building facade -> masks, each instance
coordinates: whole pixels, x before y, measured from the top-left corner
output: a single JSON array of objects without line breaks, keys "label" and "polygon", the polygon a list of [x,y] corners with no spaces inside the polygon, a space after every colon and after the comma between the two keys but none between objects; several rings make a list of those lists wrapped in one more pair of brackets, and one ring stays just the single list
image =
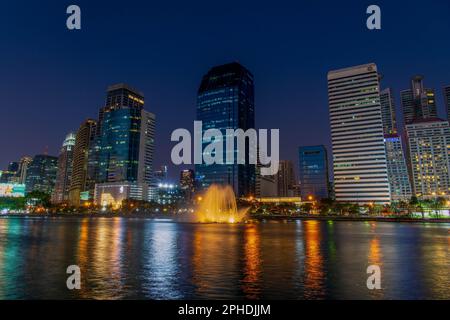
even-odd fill
[{"label": "building facade", "polygon": [[408,124],[415,120],[419,120],[433,118],[437,118],[437,111],[436,106],[435,93],[434,89],[424,87],[423,76],[418,75],[412,78],[411,83],[411,88],[406,90],[401,91],[401,103],[403,111],[403,115],[405,124]]},{"label": "building facade", "polygon": [[[241,129],[245,131],[255,127],[254,84],[253,75],[244,67],[238,63],[231,63],[211,68],[203,78],[197,95],[197,120],[202,121],[202,136],[207,129],[219,129],[225,138],[227,129]],[[234,158],[234,164],[226,164],[224,155],[222,164],[196,164],[195,171],[200,188],[206,188],[213,183],[231,185],[237,197],[255,195],[255,164],[249,164],[249,145],[246,141],[246,164],[237,164],[237,143],[235,143]],[[202,151],[209,142],[202,141]]]},{"label": "building facade", "polygon": [[[155,126],[155,116],[144,109],[144,95],[138,91],[125,84],[119,84],[108,87],[106,103],[99,113],[99,121],[97,145],[98,149],[98,166],[96,194],[96,201],[102,198],[100,192],[107,190],[102,185],[108,186],[109,190],[113,187],[121,188],[124,184],[133,184],[140,189],[145,190],[146,194],[143,200],[147,200],[149,187],[153,185],[153,165]],[[112,195],[118,192],[107,192]]]},{"label": "building facade", "polygon": [[29,166],[27,171],[26,184],[26,192],[29,193],[34,191],[38,191],[46,193],[51,195],[54,189],[56,179],[57,167],[58,158],[53,156],[45,155],[35,155],[33,159]]},{"label": "building facade", "polygon": [[0,183],[18,183],[19,178],[18,180],[19,163],[14,161],[9,163],[7,169],[1,172],[0,179]]},{"label": "building facade", "polygon": [[435,118],[426,120],[416,121],[405,126],[407,141],[407,146],[410,160],[409,167],[413,185],[413,194],[418,197],[423,198],[435,198],[439,196],[448,198],[450,194],[450,129],[448,121]]},{"label": "building facade", "polygon": [[72,177],[69,192],[69,203],[74,206],[79,206],[82,201],[88,201],[93,199],[96,177],[97,162],[95,160],[95,149],[97,122],[92,119],[88,119],[83,122],[77,131],[73,155],[73,162]]},{"label": "building facade", "polygon": [[408,201],[411,197],[412,191],[405,158],[405,154],[403,150],[402,139],[398,133],[396,121],[394,98],[390,88],[388,88],[381,91],[380,96],[380,102],[382,113],[384,140],[386,152],[387,169],[390,189],[391,199],[393,201]]},{"label": "building facade", "polygon": [[289,160],[279,160],[279,169],[276,175],[277,191],[277,197],[290,197],[294,196],[294,186],[296,185],[296,181],[293,162]]},{"label": "building facade", "polygon": [[19,167],[17,175],[18,177],[18,183],[21,184],[25,184],[26,182],[26,178],[28,167],[32,161],[32,158],[27,156],[25,156],[21,158],[19,162]]},{"label": "building facade", "polygon": [[76,135],[71,132],[66,137],[63,143],[58,159],[58,165],[55,186],[51,199],[53,203],[59,203],[68,202],[69,198],[69,191],[72,177],[73,161],[73,155],[75,143]]},{"label": "building facade", "polygon": [[380,102],[379,79],[377,66],[373,63],[328,72],[328,89],[333,159],[335,197],[337,201],[365,204],[376,203],[391,203],[383,131],[383,126]]},{"label": "building facade", "polygon": [[383,130],[384,134],[397,134],[396,118],[394,98],[390,88],[386,88],[380,92],[380,102],[382,117],[383,126]]},{"label": "building facade", "polygon": [[277,175],[262,175],[261,172],[262,165],[258,162],[256,169],[255,195],[256,198],[271,197],[277,197],[278,194]]},{"label": "building facade", "polygon": [[397,134],[392,134],[390,135],[385,135],[384,137],[386,152],[387,166],[391,197],[392,201],[401,201],[399,200],[409,201],[412,195],[412,190],[411,186],[403,149],[401,137]]},{"label": "building facade", "polygon": [[308,198],[321,199],[328,198],[329,196],[328,190],[329,184],[327,152],[325,146],[321,145],[316,146],[305,146],[299,147],[299,168],[300,194],[302,199],[310,199]]},{"label": "building facade", "polygon": [[185,169],[187,170],[182,170],[180,173],[180,188],[183,194],[186,201],[192,201],[195,190],[195,175],[194,170],[190,169]]},{"label": "building facade", "polygon": [[447,114],[447,120],[449,120],[450,122],[450,85],[443,87],[444,101],[445,106]]}]

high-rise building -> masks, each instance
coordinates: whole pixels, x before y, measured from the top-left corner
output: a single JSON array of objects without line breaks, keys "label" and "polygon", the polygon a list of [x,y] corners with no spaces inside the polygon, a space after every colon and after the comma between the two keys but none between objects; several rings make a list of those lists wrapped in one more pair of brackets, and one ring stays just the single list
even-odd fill
[{"label": "high-rise building", "polygon": [[406,201],[410,199],[412,195],[412,191],[403,149],[401,138],[398,134],[393,134],[389,135],[385,135],[384,137],[386,152],[387,166],[391,197],[392,201],[397,201],[402,200]]},{"label": "high-rise building", "polygon": [[276,175],[277,189],[277,196],[282,197],[290,197],[295,196],[294,191],[294,187],[296,183],[294,168],[292,161],[286,160],[279,160],[279,169]]},{"label": "high-rise building", "polygon": [[403,115],[405,124],[411,123],[412,121],[432,118],[436,118],[437,116],[436,102],[435,97],[435,93],[434,89],[426,88],[424,86],[423,80],[423,76],[418,75],[413,77],[411,81],[411,88],[406,90],[401,91],[401,102],[403,111]]},{"label": "high-rise building", "polygon": [[28,167],[32,161],[32,158],[27,156],[25,156],[20,159],[18,173],[17,171],[18,183],[21,184],[25,184],[26,182],[26,178]]},{"label": "high-rise building", "polygon": [[382,117],[383,125],[383,130],[384,134],[393,134],[397,133],[394,99],[390,88],[385,88],[387,89],[382,90],[380,94],[380,101]]},{"label": "high-rise building", "polygon": [[140,136],[139,153],[138,172],[137,183],[144,183],[152,187],[154,186],[153,166],[153,162],[155,143],[155,130],[156,120],[154,114],[144,110],[142,110],[141,115]]},{"label": "high-rise building", "polygon": [[100,136],[99,170],[98,183],[106,182],[137,181],[139,160],[140,132],[144,99],[143,94],[124,84],[117,84],[109,87],[107,92],[106,105],[103,109],[102,118],[100,121]]},{"label": "high-rise building", "polygon": [[412,122],[405,126],[409,156],[410,161],[409,165],[413,186],[413,192],[415,196],[423,198],[434,198],[438,196],[449,197],[450,193],[450,129],[448,121],[436,118]]},{"label": "high-rise building", "polygon": [[[202,121],[202,136],[207,129],[217,129],[221,131],[223,137],[226,137],[226,129],[241,129],[245,131],[255,127],[254,84],[253,75],[243,66],[236,62],[214,67],[203,77],[197,96],[197,120]],[[255,172],[256,164],[249,164],[249,146],[247,140],[245,158],[247,164],[237,164],[237,143],[235,143],[234,164],[226,164],[225,155],[223,159],[223,164],[196,164],[195,171],[200,188],[205,188],[214,183],[231,185],[237,197],[255,195]],[[202,141],[202,151],[209,142]]]},{"label": "high-rise building", "polygon": [[325,146],[321,145],[315,146],[305,146],[299,147],[299,168],[300,194],[302,199],[308,199],[311,197],[315,199],[329,198],[328,189],[329,184],[327,152]]},{"label": "high-rise building", "polygon": [[[146,190],[153,182],[153,165],[155,122],[155,116],[151,113],[144,110],[144,95],[126,84],[118,84],[108,87],[105,107],[101,109],[99,116],[98,161],[98,169],[97,182],[98,190],[107,190],[100,185],[105,184],[123,189],[123,183],[136,185],[130,189]],[[104,204],[101,192],[96,192],[96,202]],[[146,200],[148,195],[144,195]]]},{"label": "high-rise building", "polygon": [[96,174],[95,176],[97,164],[94,158],[96,137],[97,121],[90,119],[88,119],[82,123],[77,132],[73,152],[73,162],[72,177],[69,190],[69,203],[74,206],[79,206],[83,200],[87,201],[93,198],[94,194]]},{"label": "high-rise building", "polygon": [[277,197],[278,195],[277,174],[273,175],[262,175],[261,172],[262,165],[258,162],[256,169],[255,193],[255,198],[272,197]]},{"label": "high-rise building", "polygon": [[450,120],[450,85],[443,87],[444,98],[445,108],[446,106],[447,118],[449,122]]},{"label": "high-rise building", "polygon": [[26,182],[26,192],[29,193],[33,191],[38,191],[46,193],[50,195],[52,194],[55,185],[58,159],[57,157],[46,155],[35,155],[33,159],[29,166],[27,171]]},{"label": "high-rise building", "polygon": [[69,190],[71,182],[72,177],[73,161],[73,154],[75,143],[76,135],[72,132],[66,136],[64,141],[58,158],[57,171],[55,186],[52,196],[52,202],[57,203],[68,202],[69,198]]},{"label": "high-rise building", "polygon": [[390,193],[387,172],[386,153],[384,144],[382,119],[380,101],[379,76],[377,66],[373,63],[328,72],[328,84],[329,106],[333,155],[333,164],[335,196],[337,201],[366,204],[375,203],[390,203]]},{"label": "high-rise building", "polygon": [[394,97],[389,87],[380,92],[380,102],[382,114],[383,127],[387,166],[388,176],[391,196],[391,200],[395,201],[404,200],[409,200],[412,194],[411,186],[410,182],[401,138],[397,129],[395,112]]},{"label": "high-rise building", "polygon": [[167,183],[168,177],[168,167],[165,165],[161,165],[159,170],[156,170],[154,173],[155,184],[162,184]]},{"label": "high-rise building", "polygon": [[8,164],[7,170],[2,171],[2,173],[0,177],[0,183],[17,183],[18,181],[17,176],[19,167],[19,163],[14,161]]},{"label": "high-rise building", "polygon": [[184,196],[185,200],[191,200],[195,190],[195,178],[194,171],[191,169],[185,169],[187,170],[182,170],[180,173],[180,189],[181,189]]}]

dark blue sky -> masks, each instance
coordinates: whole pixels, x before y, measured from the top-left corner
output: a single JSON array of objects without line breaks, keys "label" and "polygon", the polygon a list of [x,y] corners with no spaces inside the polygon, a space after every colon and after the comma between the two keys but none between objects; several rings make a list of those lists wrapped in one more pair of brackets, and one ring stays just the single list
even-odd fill
[{"label": "dark blue sky", "polygon": [[[156,165],[170,162],[170,133],[177,128],[192,128],[195,115],[196,93],[202,76],[213,65],[239,60],[255,75],[256,96],[256,123],[259,128],[280,128],[281,158],[297,161],[297,146],[329,143],[329,129],[326,74],[328,70],[375,61],[384,76],[382,87],[391,86],[394,90],[399,111],[399,91],[408,87],[411,75],[424,74],[426,85],[437,89],[440,116],[444,114],[441,86],[450,83],[450,0],[408,1],[300,1],[173,1],[75,1],[9,1],[2,4],[0,24],[1,31],[0,70],[0,168],[24,155],[42,153],[47,145],[50,154],[57,154],[66,133],[77,128],[86,117],[97,117],[98,109],[103,105],[107,85],[124,81],[145,93],[146,108],[158,116]],[[377,3],[382,9],[382,31],[369,31],[366,27],[366,7]],[[82,12],[82,31],[66,30],[66,6],[78,3]],[[172,177],[176,177],[180,168],[172,168]]]}]

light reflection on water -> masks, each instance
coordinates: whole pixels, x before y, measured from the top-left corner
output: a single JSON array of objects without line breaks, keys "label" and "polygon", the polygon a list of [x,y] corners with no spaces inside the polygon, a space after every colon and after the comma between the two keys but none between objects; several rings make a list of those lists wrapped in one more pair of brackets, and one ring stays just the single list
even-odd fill
[{"label": "light reflection on water", "polygon": [[[250,224],[194,224],[146,219],[104,218],[24,218],[0,217],[0,299],[24,299],[28,298],[139,299],[327,299],[450,299],[449,251],[450,243],[449,225],[368,222],[294,221],[267,222]],[[81,290],[69,291],[66,287],[66,268],[73,264],[79,265],[82,273]],[[379,265],[382,273],[382,290],[368,290],[366,268],[373,264]]]}]

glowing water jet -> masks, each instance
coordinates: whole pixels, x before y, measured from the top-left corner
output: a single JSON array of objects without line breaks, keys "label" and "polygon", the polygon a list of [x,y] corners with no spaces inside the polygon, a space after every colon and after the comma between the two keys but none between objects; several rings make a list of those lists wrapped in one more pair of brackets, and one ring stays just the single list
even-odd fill
[{"label": "glowing water jet", "polygon": [[247,210],[238,210],[235,195],[233,189],[229,186],[211,185],[207,190],[202,199],[196,211],[196,216],[199,222],[235,223],[242,221],[246,214]]}]

